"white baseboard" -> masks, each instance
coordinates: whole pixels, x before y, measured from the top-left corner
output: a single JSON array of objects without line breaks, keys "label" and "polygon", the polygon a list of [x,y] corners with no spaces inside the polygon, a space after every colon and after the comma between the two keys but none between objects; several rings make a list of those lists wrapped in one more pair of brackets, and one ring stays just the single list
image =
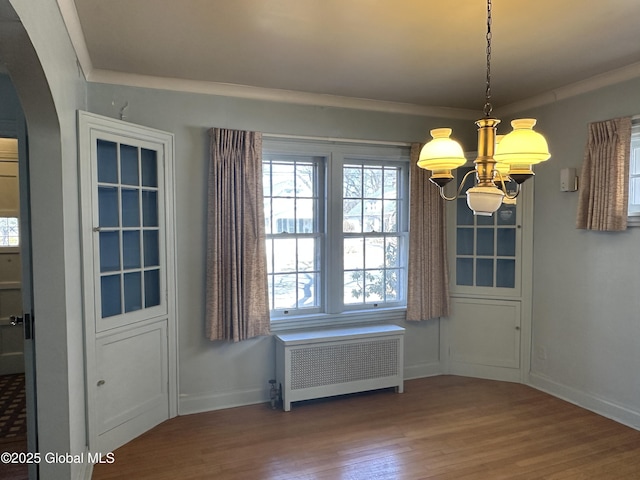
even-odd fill
[{"label": "white baseboard", "polygon": [[435,362],[431,363],[427,363],[407,366],[405,366],[404,371],[404,379],[408,380],[427,377],[439,375],[443,374],[442,366],[440,362]]},{"label": "white baseboard", "polygon": [[190,394],[181,394],[179,400],[178,411],[178,415],[185,415],[223,409],[269,402],[267,387],[264,388],[220,393]]},{"label": "white baseboard", "polygon": [[533,373],[528,374],[528,385],[605,417],[640,431],[640,412],[571,387],[556,382],[550,378],[544,375]]}]

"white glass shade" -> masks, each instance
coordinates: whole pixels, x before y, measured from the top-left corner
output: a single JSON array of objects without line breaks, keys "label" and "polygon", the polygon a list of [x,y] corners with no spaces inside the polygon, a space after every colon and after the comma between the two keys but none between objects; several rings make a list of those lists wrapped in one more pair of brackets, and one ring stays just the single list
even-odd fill
[{"label": "white glass shade", "polygon": [[525,165],[533,165],[548,160],[550,156],[547,143],[544,137],[539,133],[532,130],[536,123],[536,119],[527,118],[523,119],[512,120],[511,124],[514,130],[508,134],[497,144],[494,158],[498,163]]},{"label": "white glass shade", "polygon": [[496,187],[481,186],[470,188],[467,192],[467,203],[469,207],[473,211],[475,215],[490,216],[500,208],[504,195],[503,191],[502,191]]},{"label": "white glass shade", "polygon": [[465,164],[466,160],[461,144],[450,138],[452,130],[448,128],[432,129],[430,132],[433,139],[424,145],[419,155],[418,166],[435,172],[448,172]]}]

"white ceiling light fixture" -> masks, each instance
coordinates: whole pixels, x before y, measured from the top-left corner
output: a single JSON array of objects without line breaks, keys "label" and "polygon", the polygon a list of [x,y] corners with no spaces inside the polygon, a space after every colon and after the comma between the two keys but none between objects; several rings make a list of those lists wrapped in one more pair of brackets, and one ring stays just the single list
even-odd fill
[{"label": "white ceiling light fixture", "polygon": [[[496,129],[501,120],[492,117],[491,92],[490,80],[492,6],[491,0],[487,0],[486,67],[486,83],[485,102],[483,110],[484,117],[475,122],[478,127],[478,148],[475,169],[468,172],[462,180],[456,195],[450,198],[445,195],[443,187],[453,179],[452,170],[465,164],[466,160],[463,150],[459,143],[450,138],[451,128],[439,128],[431,131],[432,140],[425,144],[420,153],[418,166],[431,171],[430,180],[439,187],[441,198],[447,200],[454,200],[459,196],[468,176],[475,173],[475,185],[466,192],[468,204],[475,214],[489,216],[499,209],[502,203],[511,203],[519,193],[523,182],[534,175],[532,166],[550,158],[547,143],[543,136],[533,130],[536,120],[531,118],[518,119],[511,122],[513,131],[497,141]],[[506,185],[510,181],[516,184],[515,193],[508,192]]]}]

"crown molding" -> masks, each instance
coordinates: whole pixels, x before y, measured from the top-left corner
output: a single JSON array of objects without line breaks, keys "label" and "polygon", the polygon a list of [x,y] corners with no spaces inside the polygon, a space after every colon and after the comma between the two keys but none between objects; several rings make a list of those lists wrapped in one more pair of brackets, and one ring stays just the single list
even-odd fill
[{"label": "crown molding", "polygon": [[248,99],[261,100],[313,106],[356,109],[389,113],[457,119],[474,119],[480,114],[474,110],[456,108],[425,106],[403,103],[333,95],[248,86],[242,85],[148,76],[93,69],[87,79],[89,82],[122,85],[174,91],[215,95]]},{"label": "crown molding", "polygon": [[614,70],[593,76],[575,83],[554,89],[548,92],[500,107],[500,111],[501,115],[510,115],[549,104],[623,82],[629,80],[640,77],[640,61]]}]

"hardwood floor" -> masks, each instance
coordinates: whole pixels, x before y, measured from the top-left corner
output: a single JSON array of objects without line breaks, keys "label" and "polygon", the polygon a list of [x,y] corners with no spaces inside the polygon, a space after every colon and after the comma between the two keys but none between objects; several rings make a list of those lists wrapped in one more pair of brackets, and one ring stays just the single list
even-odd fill
[{"label": "hardwood floor", "polygon": [[295,403],[290,413],[272,409],[265,404],[184,416],[167,421],[114,452],[115,463],[95,466],[93,480],[148,479],[302,480],[453,479],[457,480],[538,479],[561,480],[596,479],[640,479],[640,432],[523,385],[453,376],[440,376],[405,382],[405,394],[383,391],[325,400]]}]

